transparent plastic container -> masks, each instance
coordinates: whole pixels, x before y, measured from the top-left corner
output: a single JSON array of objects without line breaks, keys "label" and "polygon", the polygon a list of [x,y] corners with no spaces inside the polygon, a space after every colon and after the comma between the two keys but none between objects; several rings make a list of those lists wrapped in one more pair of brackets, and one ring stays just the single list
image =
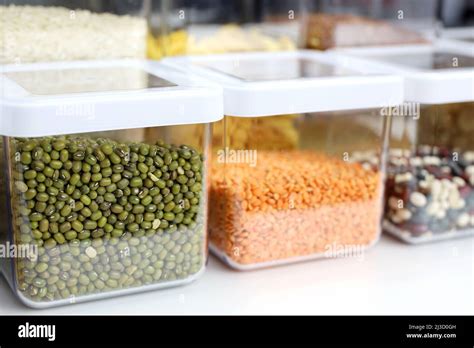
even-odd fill
[{"label": "transparent plastic container", "polygon": [[[1,202],[7,205],[1,209],[2,230],[0,236],[2,244],[19,251],[2,260],[1,271],[21,301],[30,307],[42,308],[186,284],[203,274],[207,257],[207,214],[210,123],[222,119],[222,92],[217,87],[207,87],[204,82],[153,62],[131,60],[36,64],[4,67],[0,78],[3,88],[0,104],[0,127],[2,138]],[[148,136],[140,139],[128,139],[128,129],[152,129]],[[181,130],[190,127],[195,130],[195,136],[180,137]]]},{"label": "transparent plastic container", "polygon": [[270,51],[295,50],[301,43],[301,26],[305,13],[305,1],[274,0],[254,1],[237,0],[189,1],[185,0],[175,1],[160,0],[153,3],[150,19],[150,24],[152,35],[150,42],[150,58],[160,58],[166,56],[206,54],[257,51]]},{"label": "transparent plastic container", "polygon": [[381,72],[397,72],[405,77],[405,102],[402,109],[394,109],[388,169],[384,226],[385,230],[408,243],[414,244],[471,235],[474,231],[474,124],[472,117],[474,110],[474,52],[465,45],[442,40],[429,47],[418,46],[365,49],[345,51],[357,57],[358,62],[363,59]]},{"label": "transparent plastic container", "polygon": [[141,59],[145,58],[147,53],[148,17],[150,6],[150,0],[106,1],[74,0],[70,1],[58,0],[47,0],[43,1],[31,0],[5,1],[0,7],[0,64],[18,64],[39,62],[126,58]]},{"label": "transparent plastic container", "polygon": [[355,67],[341,65],[329,55],[307,51],[292,52],[239,54],[167,59],[164,63],[198,73],[224,86],[225,117],[219,126],[224,132],[224,139],[214,139],[209,225],[211,250],[227,264],[238,270],[247,270],[318,258],[358,255],[377,241],[381,230],[383,183],[385,172],[384,161],[391,118],[381,116],[382,105],[391,105],[402,101],[402,80],[394,76],[366,76]]}]

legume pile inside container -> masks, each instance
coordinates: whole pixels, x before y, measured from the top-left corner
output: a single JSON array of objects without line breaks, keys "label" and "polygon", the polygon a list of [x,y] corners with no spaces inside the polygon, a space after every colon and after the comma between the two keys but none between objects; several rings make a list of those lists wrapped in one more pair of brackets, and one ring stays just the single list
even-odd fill
[{"label": "legume pile inside container", "polygon": [[[218,88],[211,88],[158,63],[139,61],[106,61],[100,62],[53,63],[6,67],[1,77],[5,90],[1,100],[2,168],[2,200],[8,203],[7,209],[2,209],[2,220],[8,229],[0,231],[2,240],[26,252],[2,264],[2,270],[14,291],[25,304],[34,307],[46,307],[184,284],[196,279],[204,270],[207,254],[207,179],[209,155],[208,146],[211,122],[222,119],[222,94]],[[144,129],[155,128],[160,136],[130,142],[119,136],[129,129]],[[199,130],[199,137],[176,138],[170,136],[173,130],[188,127]],[[123,75],[135,77],[124,81],[119,77]]]},{"label": "legume pile inside container", "polygon": [[[201,74],[223,85],[225,98],[224,140],[213,144],[214,157],[212,170],[209,226],[212,251],[232,267],[244,270],[321,257],[341,257],[341,250],[361,251],[376,242],[379,236],[382,211],[383,180],[385,175],[384,161],[390,118],[382,116],[380,106],[402,102],[402,80],[393,76],[366,76],[356,70],[339,65],[332,57],[322,53],[303,51],[291,53],[256,53],[168,59],[165,63]],[[270,143],[260,139],[259,124],[272,124],[289,117],[295,133],[294,142],[289,143],[284,139]],[[247,136],[252,142],[241,142]],[[275,132],[269,126],[267,132]]]},{"label": "legume pile inside container", "polygon": [[405,97],[407,101],[402,108],[393,110],[394,118],[391,137],[391,144],[386,193],[386,202],[384,226],[386,231],[409,243],[420,243],[470,235],[474,233],[474,132],[472,116],[474,111],[474,95],[472,87],[474,83],[474,56],[472,50],[459,43],[455,45],[443,41],[431,46],[377,48],[370,50],[355,50],[347,52],[378,66],[383,71],[397,72],[405,77]]}]

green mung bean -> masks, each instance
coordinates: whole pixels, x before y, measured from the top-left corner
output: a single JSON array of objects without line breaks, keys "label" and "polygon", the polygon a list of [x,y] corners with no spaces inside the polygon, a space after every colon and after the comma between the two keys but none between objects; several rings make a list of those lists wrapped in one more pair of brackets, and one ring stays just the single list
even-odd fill
[{"label": "green mung bean", "polygon": [[204,256],[194,253],[204,248],[202,193],[202,158],[196,151],[186,146],[179,147],[159,141],[156,145],[140,144],[120,144],[107,139],[95,139],[73,136],[37,139],[13,139],[13,147],[20,153],[18,166],[13,169],[16,190],[13,199],[18,202],[17,215],[27,221],[18,223],[21,243],[37,243],[41,255],[36,262],[18,263],[18,278],[21,283],[20,291],[35,301],[52,301],[66,298],[71,295],[80,295],[188,277],[202,268]]}]

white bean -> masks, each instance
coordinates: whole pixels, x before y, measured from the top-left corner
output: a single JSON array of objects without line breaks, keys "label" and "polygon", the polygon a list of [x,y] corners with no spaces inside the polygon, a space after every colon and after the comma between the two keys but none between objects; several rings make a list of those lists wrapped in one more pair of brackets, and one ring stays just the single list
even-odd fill
[{"label": "white bean", "polygon": [[427,200],[425,196],[422,193],[418,192],[413,192],[410,196],[410,202],[417,207],[422,207],[426,205],[427,204]]},{"label": "white bean", "polygon": [[457,220],[457,226],[462,228],[468,226],[470,222],[470,217],[468,213],[464,213],[460,215]]},{"label": "white bean", "polygon": [[466,185],[466,183],[464,179],[460,177],[453,177],[453,181],[458,187],[462,187]]}]

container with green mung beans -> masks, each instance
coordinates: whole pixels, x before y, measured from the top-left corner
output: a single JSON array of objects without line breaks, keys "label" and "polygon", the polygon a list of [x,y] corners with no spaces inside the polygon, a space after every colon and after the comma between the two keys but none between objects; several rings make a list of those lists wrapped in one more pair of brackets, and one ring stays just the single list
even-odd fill
[{"label": "container with green mung beans", "polygon": [[0,187],[0,269],[20,300],[30,307],[43,308],[186,284],[196,279],[204,270],[207,257],[207,214],[210,123],[222,119],[222,92],[218,87],[208,85],[198,78],[183,74],[155,62],[128,60],[37,64],[5,66],[0,77],[3,89],[0,101],[1,162]]}]

